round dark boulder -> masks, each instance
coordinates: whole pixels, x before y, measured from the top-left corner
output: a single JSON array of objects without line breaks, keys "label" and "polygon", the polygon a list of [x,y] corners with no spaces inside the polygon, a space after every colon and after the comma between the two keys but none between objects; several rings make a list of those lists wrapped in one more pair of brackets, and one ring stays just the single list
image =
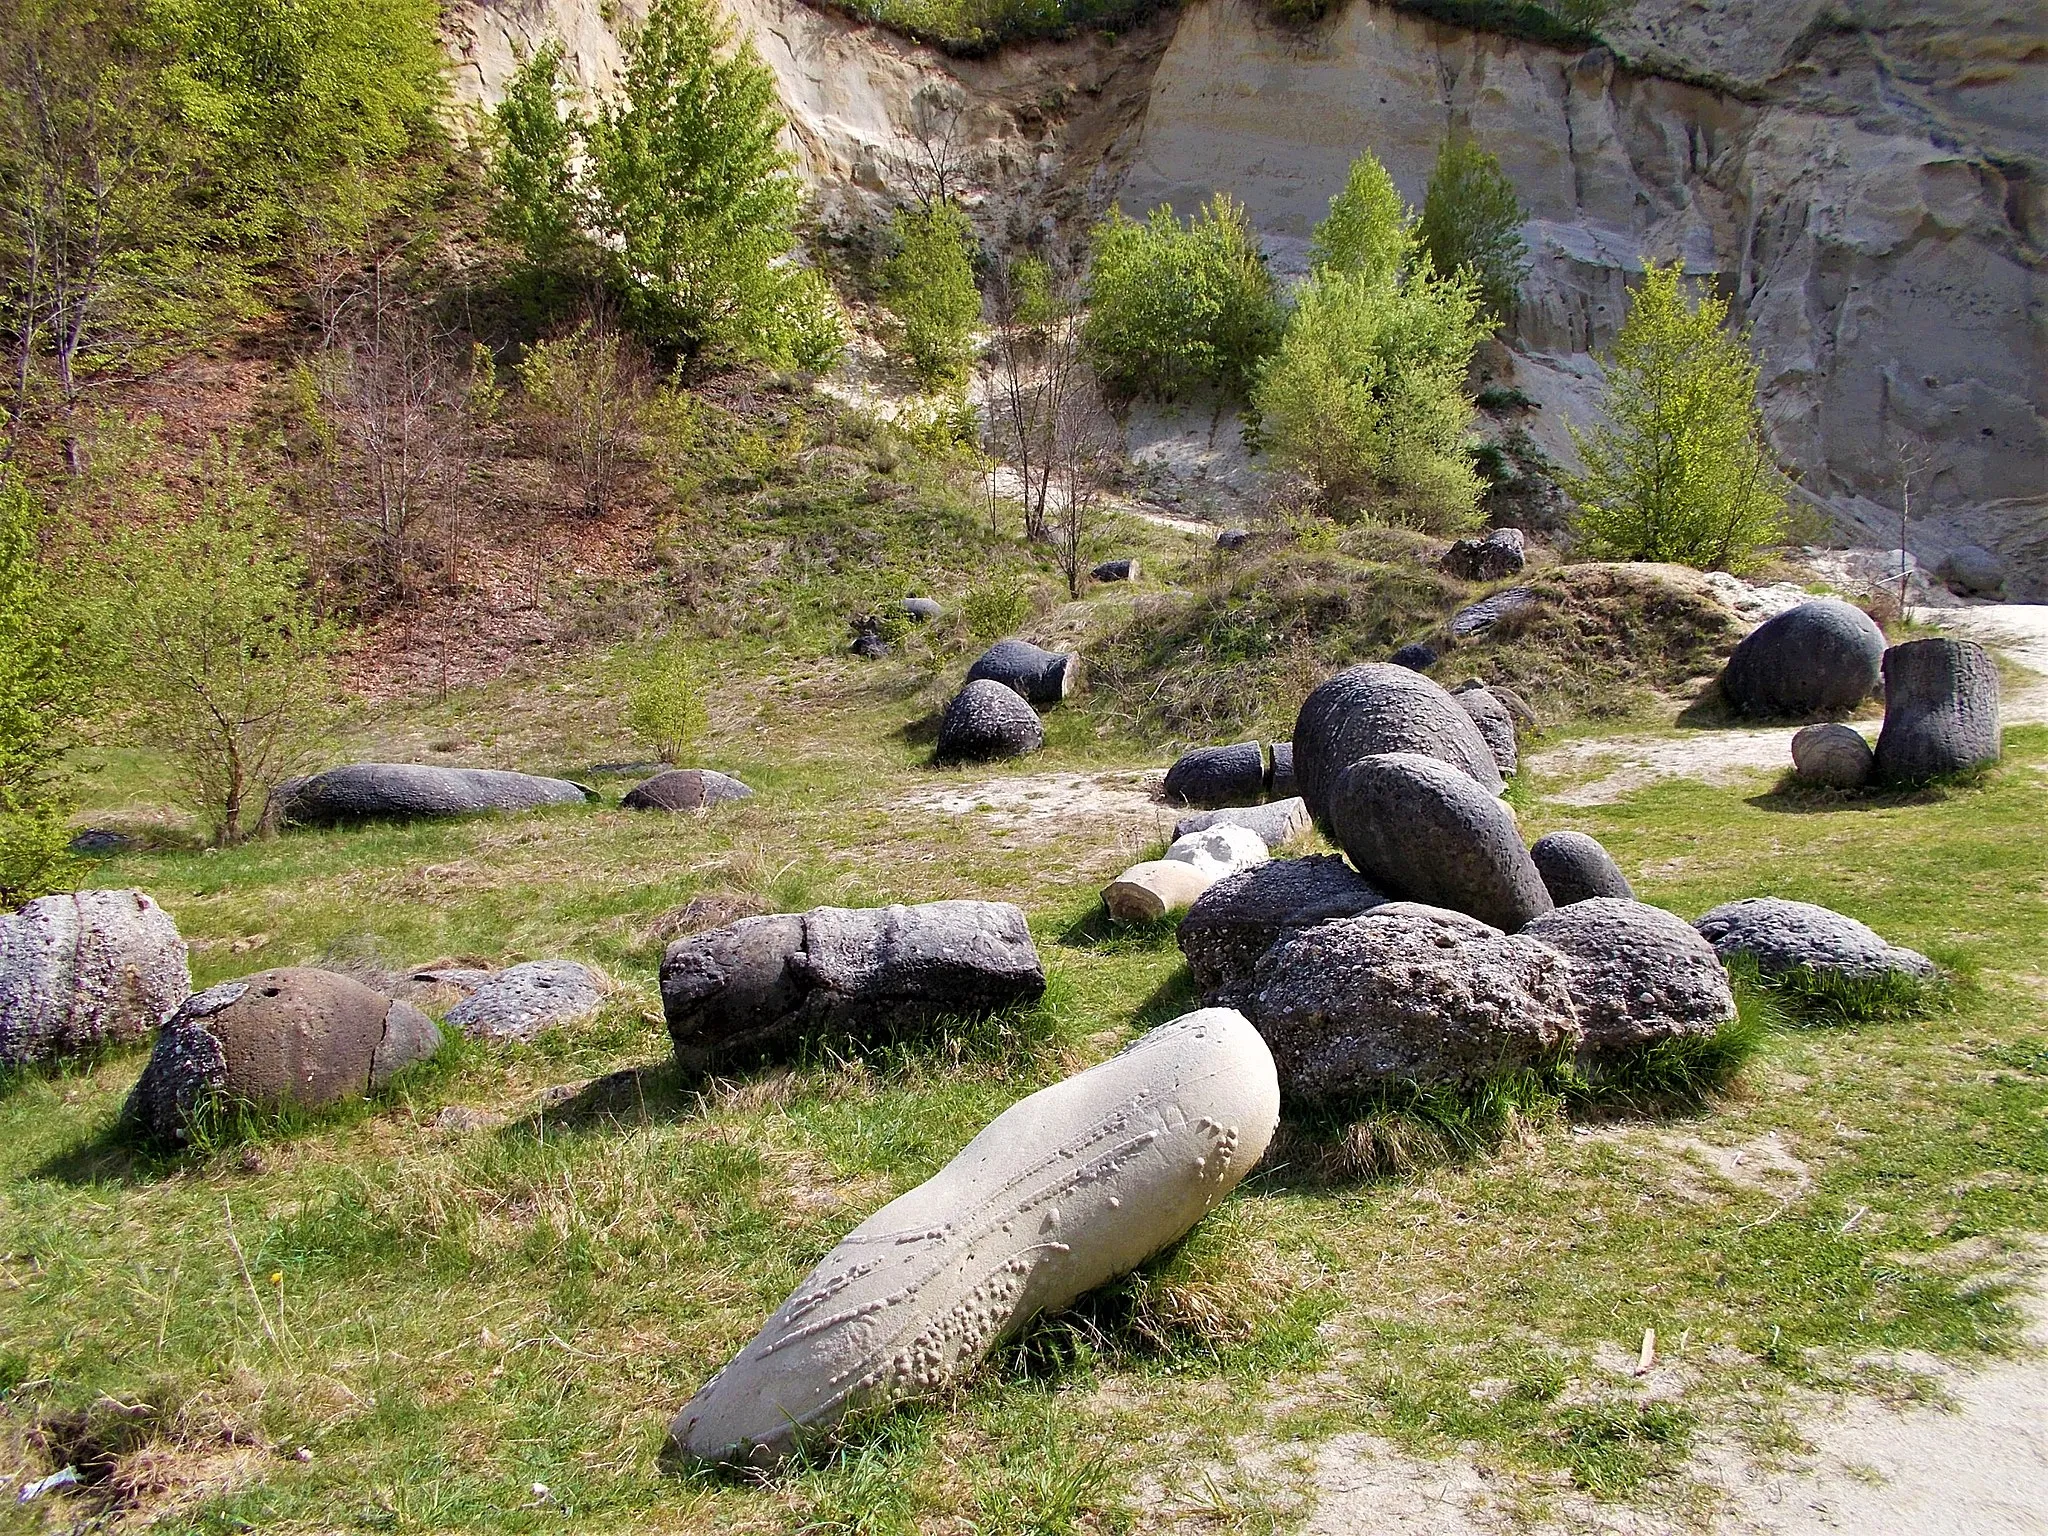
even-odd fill
[{"label": "round dark boulder", "polygon": [[913,597],[902,599],[897,605],[898,609],[910,618],[912,622],[920,624],[932,622],[941,617],[943,612],[942,606],[935,600],[925,597]]},{"label": "round dark boulder", "polygon": [[1403,905],[1284,932],[1258,961],[1253,974],[1251,1018],[1273,1052],[1284,1098],[1302,1104],[1340,1104],[1374,1088],[1404,1083],[1471,1085],[1508,1071],[1534,1068],[1575,1050],[1581,1037],[1568,987],[1566,958],[1546,944],[1470,924],[1463,916]]},{"label": "round dark boulder", "polygon": [[1951,589],[1961,593],[1990,597],[2001,595],[2006,580],[2004,566],[1997,556],[1981,546],[1970,544],[1953,549],[1943,560],[1939,568]]},{"label": "round dark boulder", "polygon": [[1581,1056],[1592,1060],[1680,1037],[1710,1036],[1735,1017],[1736,1008],[1728,977],[1716,952],[1695,929],[1671,913],[1631,900],[1594,896],[1543,915],[1521,930],[1519,937],[1541,941],[1562,953],[1570,963],[1565,978],[1582,1032]]},{"label": "round dark boulder", "polygon": [[1390,655],[1389,663],[1418,673],[1425,672],[1436,664],[1439,658],[1437,651],[1425,642],[1411,642],[1400,647]]},{"label": "round dark boulder", "polygon": [[1816,904],[1767,897],[1742,899],[1710,910],[1693,924],[1726,964],[1746,956],[1766,979],[1801,969],[1851,980],[1869,980],[1896,973],[1926,978],[1934,973],[1933,963],[1918,952],[1888,943],[1862,922]]},{"label": "round dark boulder", "polygon": [[1538,840],[1530,849],[1530,858],[1557,908],[1596,898],[1634,899],[1632,887],[1612,857],[1596,839],[1578,831],[1559,831]]},{"label": "round dark boulder", "polygon": [[1877,777],[1886,784],[1913,784],[1997,761],[2001,752],[2000,684],[1996,667],[1988,652],[1975,642],[1942,638],[1913,641],[1886,650],[1882,663],[1887,708],[1874,755]]},{"label": "round dark boulder", "polygon": [[947,705],[942,716],[935,754],[939,761],[978,761],[1023,755],[1043,747],[1044,727],[1029,703],[1013,689],[996,680],[984,678],[971,681]]},{"label": "round dark boulder", "polygon": [[1494,581],[1522,572],[1526,563],[1526,543],[1523,531],[1513,526],[1493,530],[1483,538],[1467,538],[1456,540],[1438,563],[1446,574],[1467,581]]},{"label": "round dark boulder", "polygon": [[1791,752],[1797,777],[1804,782],[1827,788],[1848,789],[1860,788],[1869,782],[1875,770],[1875,759],[1871,747],[1862,734],[1851,727],[1840,723],[1817,723],[1801,728],[1792,739]]},{"label": "round dark boulder", "polygon": [[147,1037],[190,993],[187,948],[170,916],[150,897],[135,889],[81,891],[37,898],[13,913],[0,913],[0,1067],[12,1068],[92,1052],[102,1047]]},{"label": "round dark boulder", "polygon": [[629,790],[621,800],[624,808],[673,812],[698,812],[720,803],[751,798],[753,791],[737,779],[716,771],[697,769],[674,769],[660,773]]},{"label": "round dark boulder", "polygon": [[1236,550],[1250,540],[1251,534],[1247,529],[1231,528],[1218,533],[1215,543],[1217,549],[1227,551]]},{"label": "round dark boulder", "polygon": [[1343,771],[1329,800],[1333,836],[1365,878],[1392,896],[1453,909],[1505,930],[1516,930],[1552,906],[1552,901],[1521,839],[1512,810],[1466,775],[1435,758],[1409,751],[1363,757]]},{"label": "round dark boulder", "polygon": [[1731,707],[1741,714],[1759,718],[1800,718],[1849,714],[1878,687],[1885,639],[1875,622],[1860,609],[1838,599],[1818,599],[1798,605],[1764,622],[1736,647],[1721,677],[1721,692]]},{"label": "round dark boulder", "polygon": [[341,766],[307,778],[288,781],[273,791],[273,809],[287,822],[303,825],[334,825],[366,820],[431,818],[585,803],[595,798],[594,791],[572,781],[507,771],[413,764],[369,763]]},{"label": "round dark boulder", "polygon": [[1079,657],[1073,653],[1048,651],[1021,639],[1011,638],[998,641],[974,662],[967,675],[968,683],[986,679],[1002,683],[1034,705],[1059,704],[1072,690],[1078,677]]},{"label": "round dark boulder", "polygon": [[1162,794],[1167,803],[1212,808],[1255,805],[1265,793],[1266,773],[1263,747],[1256,740],[1227,746],[1194,748],[1181,756],[1166,773]]},{"label": "round dark boulder", "polygon": [[1219,881],[1195,900],[1179,925],[1178,943],[1209,1003],[1240,1007],[1246,1000],[1256,962],[1284,931],[1365,912],[1381,905],[1386,899],[1335,854],[1271,860]]},{"label": "round dark boulder", "polygon": [[1320,828],[1330,831],[1328,797],[1340,772],[1360,758],[1383,753],[1414,752],[1434,757],[1465,773],[1490,794],[1499,792],[1503,782],[1490,749],[1469,715],[1439,685],[1417,673],[1390,663],[1367,663],[1341,671],[1312,690],[1299,711],[1292,740],[1295,783]]},{"label": "round dark boulder", "polygon": [[352,978],[319,969],[286,967],[223,983],[190,997],[162,1027],[152,1053],[124,1108],[124,1117],[144,1138],[164,1143],[184,1140],[198,1117],[234,1104],[270,1113],[285,1106],[318,1107],[365,1094],[387,1082],[401,1068],[434,1053],[442,1043],[438,1028],[412,1004],[388,998]]},{"label": "round dark boulder", "polygon": [[892,648],[884,635],[878,629],[860,628],[848,649],[850,654],[868,660],[882,659],[891,654]]},{"label": "round dark boulder", "polygon": [[1473,721],[1487,745],[1501,774],[1506,778],[1518,772],[1519,758],[1515,719],[1505,705],[1485,686],[1463,688],[1452,693],[1452,697]]},{"label": "round dark boulder", "polygon": [[1095,581],[1104,583],[1137,581],[1139,574],[1139,561],[1134,558],[1123,558],[1101,562],[1092,568],[1091,575]]}]

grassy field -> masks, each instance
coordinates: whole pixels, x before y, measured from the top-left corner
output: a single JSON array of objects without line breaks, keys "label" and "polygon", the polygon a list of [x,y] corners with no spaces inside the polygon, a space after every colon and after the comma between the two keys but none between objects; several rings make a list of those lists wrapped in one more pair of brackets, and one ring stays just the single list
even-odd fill
[{"label": "grassy field", "polygon": [[[1796,1450],[1800,1407],[1812,1389],[1922,1396],[1907,1351],[1967,1362],[2016,1346],[2009,1287],[2033,1235],[2048,1229],[2048,898],[2037,835],[2048,814],[2048,729],[2014,730],[2004,764],[1972,786],[1860,802],[1673,782],[1567,815],[1535,784],[1515,794],[1530,837],[1569,824],[1602,838],[1646,897],[1688,916],[1731,897],[1769,892],[1829,903],[1942,960],[1956,980],[1927,1015],[1822,1028],[1749,997],[1766,1034],[1740,1078],[1697,1110],[1646,1117],[1523,1101],[1453,1156],[1334,1163],[1298,1134],[1175,1254],[1007,1347],[956,1399],[860,1428],[840,1455],[766,1480],[716,1478],[663,1463],[664,1423],[848,1226],[939,1167],[995,1112],[1191,1004],[1170,932],[1107,937],[1090,918],[1099,884],[1163,830],[1167,818],[1086,810],[1012,823],[905,803],[1003,776],[1163,767],[1118,710],[1056,712],[1044,755],[996,772],[927,767],[930,716],[960,658],[944,647],[878,666],[740,639],[715,652],[721,684],[702,761],[748,779],[759,798],[703,819],[647,817],[607,807],[437,825],[291,834],[217,854],[195,848],[164,804],[162,763],[110,752],[89,779],[89,819],[156,838],[91,877],[154,892],[193,942],[197,984],[272,965],[572,956],[603,966],[620,986],[598,1019],[521,1047],[452,1046],[373,1103],[176,1161],[140,1160],[111,1133],[139,1051],[0,1088],[0,1470],[23,1480],[72,1464],[85,1486],[24,1506],[0,1498],[0,1528],[39,1529],[939,1532],[1281,1531],[1297,1521],[1317,1446],[1350,1431],[1478,1463],[1510,1512],[1592,1497],[1704,1519],[1715,1499],[1694,1458],[1722,1446],[1768,1461]],[[782,907],[975,895],[1025,906],[1053,981],[1043,1007],[925,1042],[720,1081],[682,1079],[669,1064],[654,979],[662,915],[704,892],[746,893]],[[532,677],[385,710],[336,753],[567,771],[633,756],[595,651]],[[1663,1342],[1650,1375],[1630,1371],[1647,1327]]]}]

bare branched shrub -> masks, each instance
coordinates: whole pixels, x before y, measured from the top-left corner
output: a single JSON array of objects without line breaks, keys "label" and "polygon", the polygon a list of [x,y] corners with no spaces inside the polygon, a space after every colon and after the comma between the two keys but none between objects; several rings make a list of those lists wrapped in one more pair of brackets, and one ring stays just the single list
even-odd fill
[{"label": "bare branched shrub", "polygon": [[965,94],[958,88],[928,83],[912,97],[909,131],[911,146],[903,158],[902,171],[920,205],[928,209],[948,204],[958,195],[963,185],[968,137],[965,119]]},{"label": "bare branched shrub", "polygon": [[652,387],[651,369],[644,351],[601,316],[583,322],[566,335],[532,346],[516,370],[530,408],[574,482],[586,514],[601,515],[611,505],[640,432]]},{"label": "bare branched shrub", "polygon": [[1084,399],[1089,413],[1099,409],[1099,394],[1081,345],[1079,318],[1082,308],[1080,283],[1069,263],[1026,256],[1003,261],[991,276],[988,292],[988,317],[992,334],[988,446],[992,459],[1013,467],[1028,539],[1045,540],[1051,535],[1049,516],[1055,486],[1063,480],[1060,467],[1062,423],[1072,421],[1075,399]]}]

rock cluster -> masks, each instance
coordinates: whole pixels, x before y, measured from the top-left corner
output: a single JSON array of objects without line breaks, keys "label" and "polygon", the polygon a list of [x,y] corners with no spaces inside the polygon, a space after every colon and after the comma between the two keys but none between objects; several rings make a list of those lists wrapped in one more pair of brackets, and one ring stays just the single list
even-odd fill
[{"label": "rock cluster", "polygon": [[1885,640],[1874,621],[1860,609],[1836,599],[1818,599],[1798,605],[1765,621],[1740,642],[1726,665],[1720,684],[1724,698],[1739,714],[1763,718],[1802,718],[1844,715],[1859,706],[1878,686]]},{"label": "rock cluster", "polygon": [[1340,773],[1362,757],[1386,753],[1418,753],[1438,759],[1467,776],[1490,795],[1499,793],[1503,781],[1493,755],[1472,719],[1445,690],[1424,676],[1390,663],[1367,663],[1341,671],[1312,690],[1300,709],[1292,739],[1295,782],[1319,828],[1331,831],[1330,797]]},{"label": "rock cluster", "polygon": [[1269,858],[1268,846],[1259,834],[1242,826],[1220,823],[1178,835],[1162,857],[1131,866],[1103,889],[1103,901],[1112,919],[1127,923],[1148,922],[1186,907],[1216,882]]},{"label": "rock cluster", "polygon": [[1365,912],[1385,903],[1386,899],[1336,855],[1320,855],[1297,859],[1271,860],[1217,882],[1195,899],[1179,926],[1177,941],[1207,1001],[1243,1007],[1256,962],[1286,932]]},{"label": "rock cluster", "polygon": [[1493,530],[1482,538],[1465,538],[1455,541],[1440,560],[1440,568],[1447,574],[1466,581],[1494,581],[1522,572],[1526,563],[1526,543],[1523,531],[1512,526]]},{"label": "rock cluster", "polygon": [[187,948],[170,916],[145,893],[124,889],[83,891],[37,898],[15,912],[0,914],[0,1067],[13,1068],[92,1052],[102,1047],[144,1038],[190,994]]},{"label": "rock cluster", "polygon": [[633,787],[622,797],[624,808],[680,812],[701,811],[720,803],[751,798],[753,791],[738,779],[712,770],[698,769],[673,769],[658,774]]},{"label": "rock cluster", "polygon": [[594,791],[571,781],[507,771],[414,764],[366,763],[341,766],[310,777],[285,781],[272,793],[271,815],[298,825],[336,825],[368,820],[432,818],[492,811],[522,811],[554,805],[582,804],[595,799]]}]

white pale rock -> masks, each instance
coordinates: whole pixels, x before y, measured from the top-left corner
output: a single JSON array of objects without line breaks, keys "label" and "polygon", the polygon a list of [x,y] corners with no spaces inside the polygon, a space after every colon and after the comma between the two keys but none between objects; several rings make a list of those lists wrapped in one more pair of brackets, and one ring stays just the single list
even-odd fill
[{"label": "white pale rock", "polygon": [[87,890],[43,897],[10,914],[0,914],[0,1066],[12,1067],[84,1053],[103,1046],[146,1037],[191,994],[187,948],[169,914],[140,890]]},{"label": "white pale rock", "polygon": [[1191,863],[1179,860],[1162,859],[1142,862],[1130,867],[1104,888],[1103,899],[1110,916],[1117,921],[1129,923],[1151,922],[1172,911],[1185,910],[1219,878]]},{"label": "white pale rock", "polygon": [[1270,856],[1265,840],[1249,828],[1227,824],[1219,824],[1186,834],[1173,842],[1163,857],[1167,860],[1189,864],[1208,875],[1212,882],[1265,862]]},{"label": "white pale rock", "polygon": [[803,1434],[828,1430],[850,1411],[931,1394],[963,1376],[1003,1337],[1040,1311],[1056,1308],[1132,1269],[1185,1234],[1258,1163],[1278,1123],[1279,1091],[1273,1059],[1257,1031],[1234,1009],[1205,1009],[1160,1026],[1112,1059],[1015,1104],[993,1121],[936,1176],[884,1207],[842,1240],[748,1345],[687,1404],[670,1424],[672,1441],[698,1461],[771,1463],[790,1452]]}]

